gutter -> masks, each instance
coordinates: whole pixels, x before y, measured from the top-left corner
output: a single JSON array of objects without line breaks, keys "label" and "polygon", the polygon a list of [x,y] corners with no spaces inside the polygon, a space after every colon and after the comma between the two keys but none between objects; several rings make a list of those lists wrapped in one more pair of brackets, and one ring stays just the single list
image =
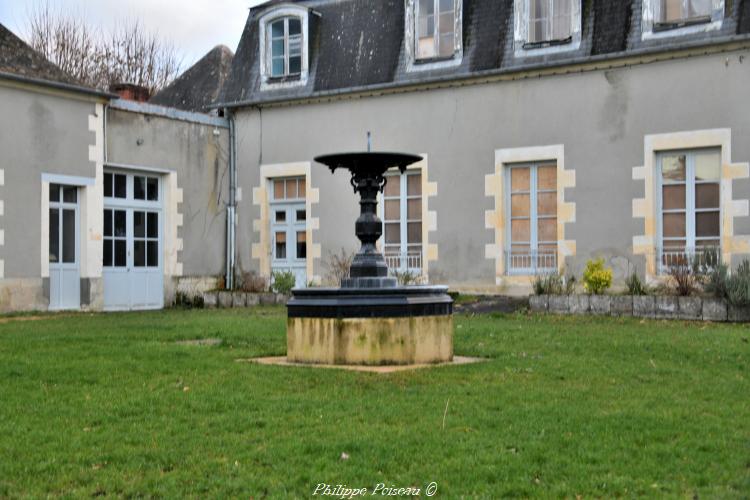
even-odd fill
[{"label": "gutter", "polygon": [[[689,56],[723,52],[740,49],[749,48],[750,34],[726,36],[712,40],[701,40],[668,47],[645,48],[620,52],[615,55],[607,54],[573,57],[552,62],[533,63],[510,67],[479,71],[468,74],[442,76],[410,81],[390,82],[316,92],[303,96],[296,96],[217,103],[214,107],[235,108],[250,106],[258,106],[290,105],[310,101],[326,100],[343,96],[367,93],[393,93],[420,90],[433,86],[458,86],[485,83],[493,79],[517,79],[541,76],[547,73],[559,74],[561,69],[570,67],[568,73],[577,73],[610,67],[620,67],[628,65],[628,60],[651,56],[654,60],[634,62],[640,64]],[[530,76],[523,76],[518,74],[530,72],[536,73]],[[589,69],[584,67],[591,64],[599,66]]]},{"label": "gutter", "polygon": [[227,206],[226,254],[226,265],[225,288],[232,291],[235,287],[236,251],[236,238],[237,202],[236,198],[237,190],[237,183],[235,123],[234,117],[232,111],[227,109],[225,114],[229,127],[229,202]]},{"label": "gutter", "polygon": [[0,79],[4,79],[24,83],[38,85],[60,90],[83,94],[108,99],[115,99],[120,96],[109,92],[82,86],[36,78],[4,72],[0,72]]}]

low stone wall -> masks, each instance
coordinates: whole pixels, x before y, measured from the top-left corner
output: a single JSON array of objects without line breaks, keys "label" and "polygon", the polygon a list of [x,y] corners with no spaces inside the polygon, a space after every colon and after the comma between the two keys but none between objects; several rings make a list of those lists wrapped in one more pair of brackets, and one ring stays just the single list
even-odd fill
[{"label": "low stone wall", "polygon": [[269,293],[250,293],[235,291],[215,291],[202,294],[205,308],[228,308],[251,307],[262,305],[285,305],[289,297],[283,294]]},{"label": "low stone wall", "polygon": [[554,314],[581,314],[619,316],[629,316],[654,319],[676,319],[689,320],[745,322],[750,321],[750,308],[733,306],[722,300],[711,298],[664,296],[619,296],[597,295],[542,295],[529,297],[529,308],[534,312],[546,312]]}]

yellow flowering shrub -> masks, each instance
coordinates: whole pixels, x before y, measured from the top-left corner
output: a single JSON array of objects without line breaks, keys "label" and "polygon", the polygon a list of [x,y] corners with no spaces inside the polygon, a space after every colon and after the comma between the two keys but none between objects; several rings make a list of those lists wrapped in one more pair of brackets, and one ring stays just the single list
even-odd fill
[{"label": "yellow flowering shrub", "polygon": [[595,260],[588,260],[583,275],[583,279],[584,289],[589,293],[599,295],[612,285],[613,273],[611,268],[604,268],[604,259],[600,258]]}]

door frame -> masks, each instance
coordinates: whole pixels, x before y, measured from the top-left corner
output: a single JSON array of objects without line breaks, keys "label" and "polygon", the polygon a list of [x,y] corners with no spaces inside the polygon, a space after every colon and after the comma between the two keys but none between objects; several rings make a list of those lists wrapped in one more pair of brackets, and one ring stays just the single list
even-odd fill
[{"label": "door frame", "polygon": [[[81,306],[80,288],[81,270],[81,248],[80,241],[81,237],[80,206],[81,191],[80,186],[68,184],[50,183],[48,193],[48,213],[54,209],[58,210],[58,263],[49,262],[49,311],[70,310],[80,310]],[[76,271],[77,284],[75,288],[78,292],[73,302],[78,305],[71,307],[65,307],[61,288],[57,290],[60,294],[55,305],[53,298],[54,289],[52,285],[53,273],[59,273],[58,280],[62,281],[63,271]],[[65,210],[74,210],[74,229],[75,255],[73,263],[62,263],[63,247],[63,215]],[[63,188],[74,188],[76,193],[76,203],[65,202],[63,196]],[[55,187],[60,188],[59,201],[49,201],[49,193]],[[47,253],[49,253],[49,245],[51,238],[48,233],[48,244]]]}]

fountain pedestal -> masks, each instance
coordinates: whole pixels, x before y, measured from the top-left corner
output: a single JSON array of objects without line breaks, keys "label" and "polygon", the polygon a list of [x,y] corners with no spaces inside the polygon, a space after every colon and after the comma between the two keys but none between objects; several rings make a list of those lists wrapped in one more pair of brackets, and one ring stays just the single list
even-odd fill
[{"label": "fountain pedestal", "polygon": [[396,167],[403,172],[407,166],[422,159],[418,156],[393,153],[347,153],[319,157],[314,160],[328,166],[332,172],[343,167],[351,172],[351,183],[355,193],[360,193],[360,215],[356,222],[355,233],[363,245],[352,261],[349,278],[343,279],[341,288],[319,288],[295,289],[288,304],[287,337],[287,360],[291,362],[329,364],[359,364],[374,365],[440,363],[453,359],[453,342],[452,300],[447,294],[447,286],[397,286],[397,280],[388,276],[388,268],[382,255],[377,251],[376,243],[382,234],[382,223],[377,216],[377,194],[383,190],[386,182],[384,175],[388,169]]}]

